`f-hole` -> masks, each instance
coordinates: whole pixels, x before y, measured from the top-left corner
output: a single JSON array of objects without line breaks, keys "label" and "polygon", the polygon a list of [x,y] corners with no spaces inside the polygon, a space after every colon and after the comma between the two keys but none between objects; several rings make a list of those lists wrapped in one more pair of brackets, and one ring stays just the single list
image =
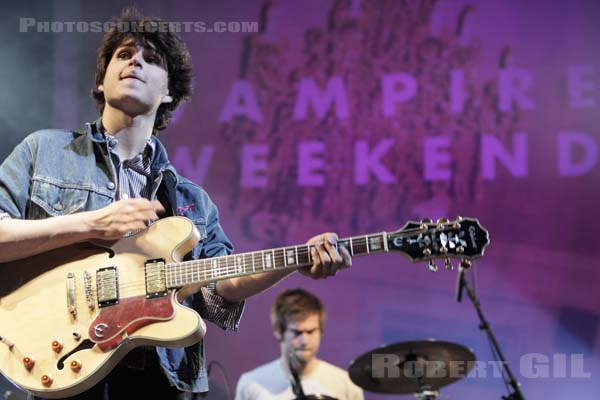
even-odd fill
[{"label": "f-hole", "polygon": [[94,347],[95,343],[88,339],[84,339],[78,346],[68,353],[66,354],[58,360],[57,364],[57,368],[61,371],[64,367],[64,360],[73,354],[80,351]]}]

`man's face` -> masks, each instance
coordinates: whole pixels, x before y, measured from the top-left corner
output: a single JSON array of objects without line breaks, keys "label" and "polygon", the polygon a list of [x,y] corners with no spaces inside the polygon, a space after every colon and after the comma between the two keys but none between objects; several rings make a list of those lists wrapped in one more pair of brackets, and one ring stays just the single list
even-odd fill
[{"label": "man's face", "polygon": [[303,319],[288,321],[287,328],[283,333],[281,340],[281,347],[282,353],[285,357],[289,352],[293,352],[297,360],[303,365],[308,364],[311,360],[315,358],[320,345],[321,337],[320,323],[318,314],[311,314]]},{"label": "man's face", "polygon": [[168,89],[168,75],[164,59],[150,46],[144,46],[137,44],[133,39],[124,42],[115,50],[106,70],[103,82],[98,89],[103,91],[106,103],[112,107],[120,110],[131,116],[156,112],[161,103],[172,102]]}]

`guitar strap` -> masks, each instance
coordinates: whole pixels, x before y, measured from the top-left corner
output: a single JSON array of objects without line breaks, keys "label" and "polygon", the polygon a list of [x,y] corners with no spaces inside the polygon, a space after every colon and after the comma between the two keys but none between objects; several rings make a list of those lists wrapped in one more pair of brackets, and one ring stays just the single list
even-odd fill
[{"label": "guitar strap", "polygon": [[163,218],[176,215],[176,209],[177,205],[176,198],[176,178],[172,172],[166,169],[163,174],[162,180],[157,192],[157,198],[165,208],[165,214],[160,216]]},{"label": "guitar strap", "polygon": [[[160,185],[157,191],[157,198],[165,208],[165,213],[159,217],[164,218],[177,215],[176,209],[177,211],[176,190],[177,180],[175,174],[171,171],[167,170],[163,173],[163,177]],[[184,260],[189,260],[193,259],[192,252],[190,252],[184,256]]]}]

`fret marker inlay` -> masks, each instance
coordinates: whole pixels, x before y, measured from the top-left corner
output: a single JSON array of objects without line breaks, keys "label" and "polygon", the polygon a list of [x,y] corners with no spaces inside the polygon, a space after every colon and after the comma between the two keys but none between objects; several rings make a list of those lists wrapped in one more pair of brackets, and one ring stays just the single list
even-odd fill
[{"label": "fret marker inlay", "polygon": [[295,254],[294,250],[290,249],[286,251],[287,257],[287,265],[294,265],[296,260]]}]

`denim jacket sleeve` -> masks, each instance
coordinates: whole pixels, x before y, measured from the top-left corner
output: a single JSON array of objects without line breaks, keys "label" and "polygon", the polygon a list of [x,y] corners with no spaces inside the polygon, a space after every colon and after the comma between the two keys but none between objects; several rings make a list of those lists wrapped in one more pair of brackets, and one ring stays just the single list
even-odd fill
[{"label": "denim jacket sleeve", "polygon": [[[209,320],[224,329],[237,331],[244,307],[244,301],[233,303],[229,303],[216,293],[216,284],[211,284],[201,289],[201,296],[203,299],[203,306],[202,314]],[[227,238],[218,220],[218,210],[211,200],[211,206],[207,218],[207,236],[202,249],[202,257],[211,257],[231,254],[233,251],[233,247]]]},{"label": "denim jacket sleeve", "polygon": [[[200,241],[192,251],[192,255],[194,259],[214,257],[229,255],[233,252],[233,246],[229,240],[219,222],[219,216],[217,207],[203,189],[180,176],[180,184],[177,210],[179,215],[186,216],[192,220],[200,232]],[[245,305],[244,301],[232,303],[228,302],[216,293],[216,284],[212,283],[202,288],[200,292],[186,299],[187,305],[198,311],[203,318],[214,323],[224,329],[237,330]]]},{"label": "denim jacket sleeve", "polygon": [[28,138],[18,144],[8,157],[0,166],[0,214],[5,213],[11,217],[21,219],[26,217],[26,209],[28,200],[30,195],[33,153]]}]

